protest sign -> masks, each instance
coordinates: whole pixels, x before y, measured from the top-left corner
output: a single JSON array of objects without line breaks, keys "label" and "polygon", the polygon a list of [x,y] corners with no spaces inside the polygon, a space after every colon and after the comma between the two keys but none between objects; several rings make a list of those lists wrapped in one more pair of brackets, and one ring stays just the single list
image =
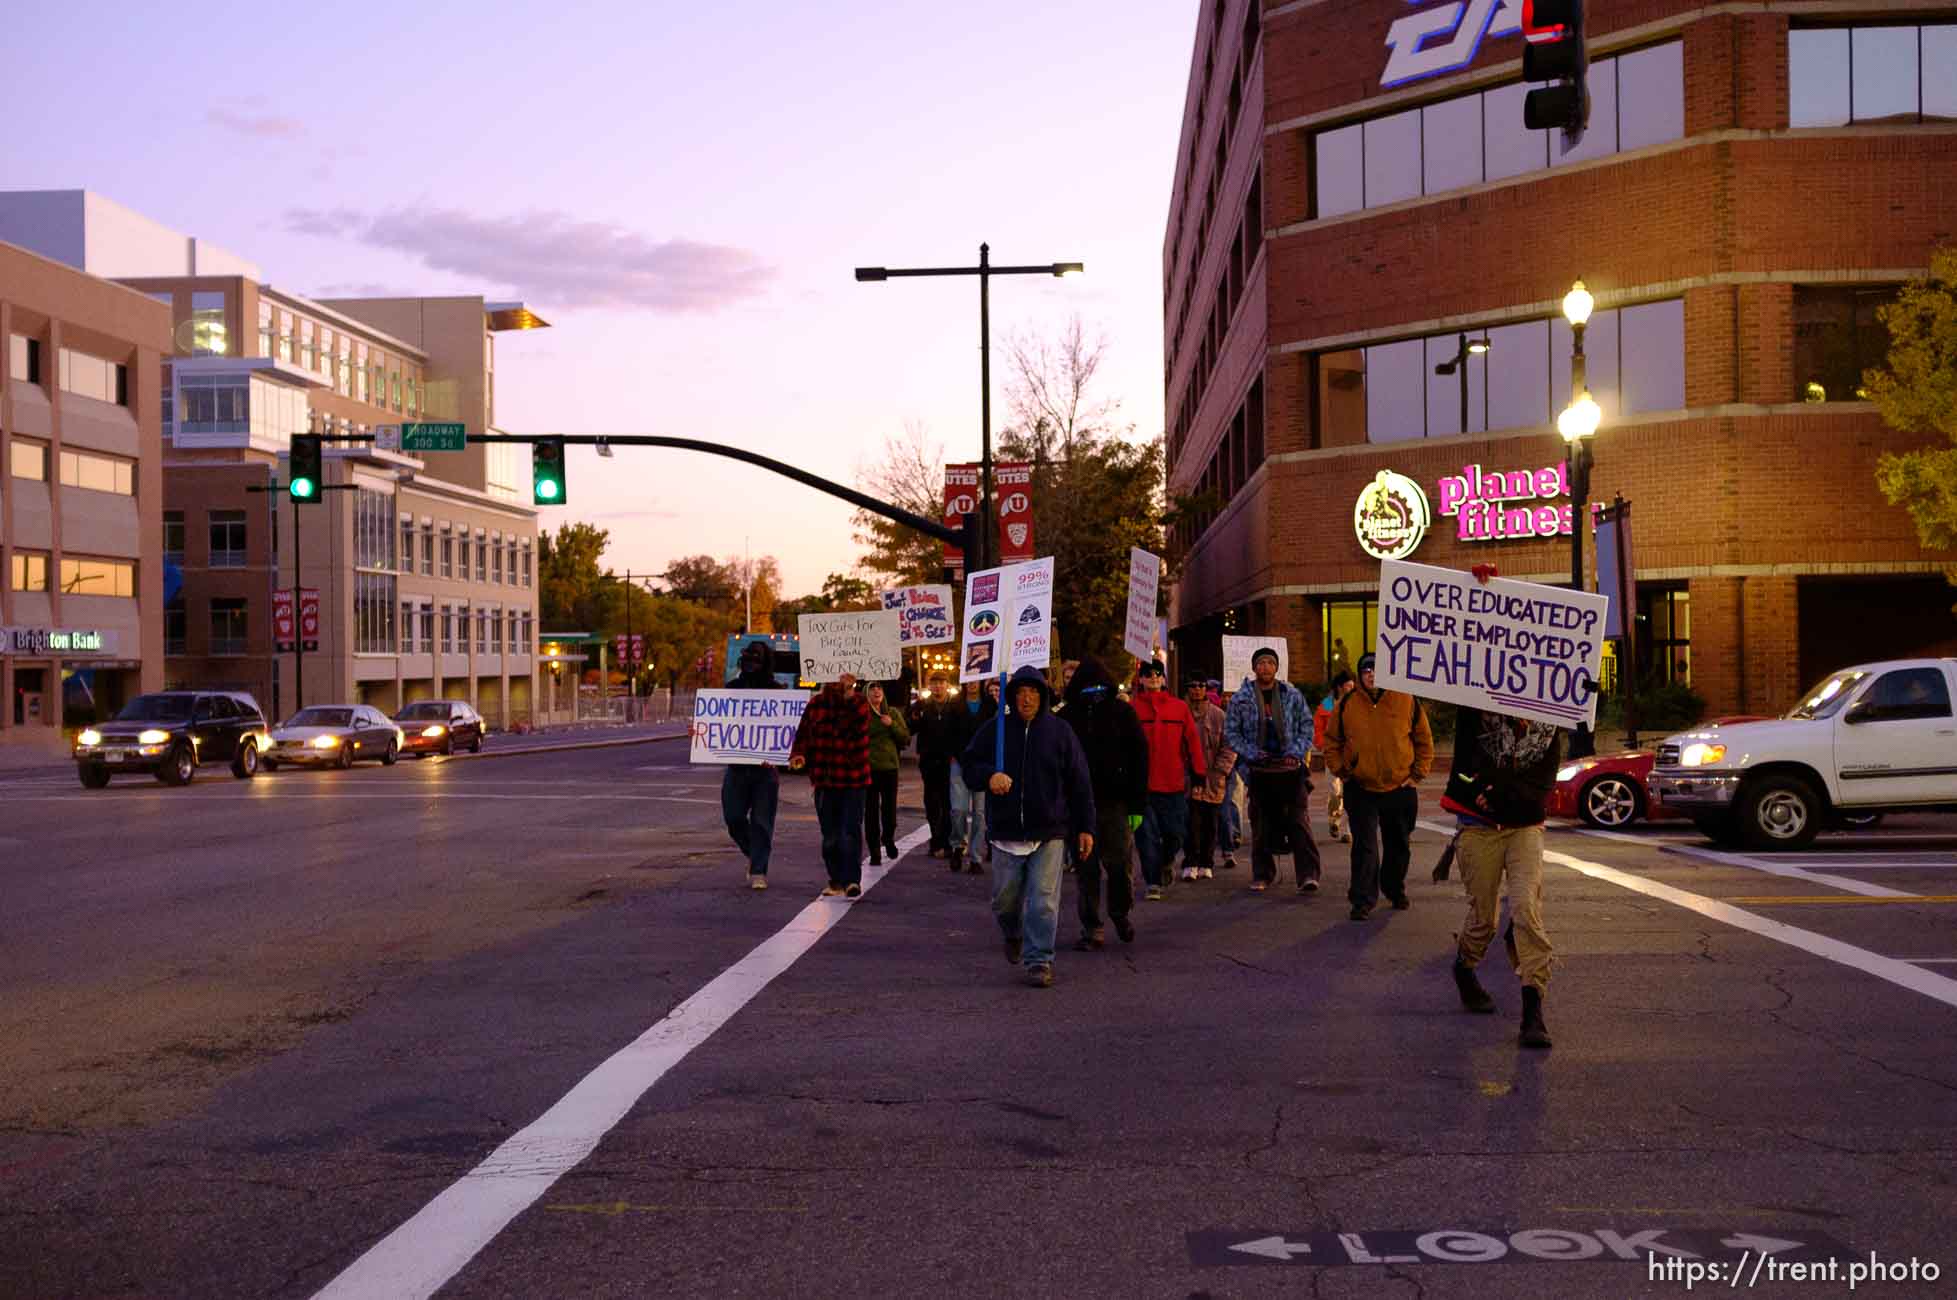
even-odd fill
[{"label": "protest sign", "polygon": [[690,727],[691,763],[713,765],[755,765],[767,763],[786,765],[809,694],[799,690],[752,690],[704,689],[697,692]]},{"label": "protest sign", "polygon": [[1378,687],[1572,728],[1594,722],[1598,696],[1593,687],[1600,671],[1608,599],[1596,594],[1496,578],[1483,585],[1467,572],[1387,560],[1381,569],[1376,675]]},{"label": "protest sign", "polygon": [[1265,636],[1225,636],[1221,637],[1224,667],[1222,679],[1224,692],[1231,693],[1238,689],[1245,678],[1253,675],[1251,660],[1257,650],[1264,647],[1272,648],[1278,656],[1278,680],[1289,680],[1287,639],[1281,635],[1273,634]]},{"label": "protest sign", "polygon": [[874,611],[800,615],[798,627],[803,680],[821,683],[836,681],[846,673],[866,682],[898,679],[902,671],[898,613],[891,610]]},{"label": "protest sign", "polygon": [[1153,637],[1162,563],[1160,558],[1140,548],[1131,548],[1129,590],[1123,645],[1128,653],[1141,660],[1151,659],[1155,649]]},{"label": "protest sign", "polygon": [[882,593],[883,607],[900,615],[900,646],[918,646],[954,642],[957,638],[952,622],[952,593],[948,584],[903,587]]},{"label": "protest sign", "polygon": [[967,577],[963,641],[960,658],[960,682],[975,681],[1010,673],[1023,666],[1045,667],[1051,662],[1051,605],[1055,562],[1050,558],[972,573]]}]

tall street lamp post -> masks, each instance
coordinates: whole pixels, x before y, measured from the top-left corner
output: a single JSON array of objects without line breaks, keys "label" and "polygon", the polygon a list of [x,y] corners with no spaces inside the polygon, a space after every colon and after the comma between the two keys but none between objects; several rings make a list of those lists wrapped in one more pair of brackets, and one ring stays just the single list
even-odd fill
[{"label": "tall street lamp post", "polygon": [[[1571,589],[1584,590],[1584,538],[1586,530],[1592,456],[1591,441],[1601,421],[1601,409],[1587,389],[1586,363],[1583,348],[1584,330],[1594,308],[1594,299],[1579,279],[1562,300],[1562,311],[1572,328],[1571,403],[1558,415],[1557,428],[1567,444],[1573,502],[1571,558]],[[1585,757],[1595,753],[1594,735],[1587,726],[1579,725],[1572,738],[1571,757]]]},{"label": "tall street lamp post", "polygon": [[981,412],[982,443],[979,545],[980,555],[967,558],[971,571],[994,567],[998,545],[994,505],[990,410],[989,338],[989,278],[998,275],[1042,274],[1057,277],[1085,270],[1080,262],[1059,262],[1042,265],[993,266],[989,260],[989,243],[980,243],[978,265],[969,267],[895,268],[878,267],[857,267],[854,274],[858,282],[878,282],[893,278],[977,275],[980,289]]},{"label": "tall street lamp post", "polygon": [[1467,369],[1467,359],[1472,355],[1481,355],[1490,351],[1491,341],[1485,336],[1470,340],[1464,332],[1458,335],[1458,348],[1454,357],[1435,366],[1433,371],[1438,375],[1459,374],[1460,422],[1459,432],[1469,433],[1469,379]]}]

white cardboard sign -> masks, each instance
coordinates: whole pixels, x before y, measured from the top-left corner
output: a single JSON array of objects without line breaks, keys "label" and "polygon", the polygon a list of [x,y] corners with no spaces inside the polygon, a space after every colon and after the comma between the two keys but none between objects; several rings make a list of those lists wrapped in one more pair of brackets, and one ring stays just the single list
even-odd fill
[{"label": "white cardboard sign", "polygon": [[948,583],[905,587],[881,593],[884,608],[898,613],[900,621],[900,645],[915,646],[948,643],[958,640],[953,620],[952,590]]},{"label": "white cardboard sign", "polygon": [[1251,660],[1257,650],[1264,647],[1272,648],[1278,656],[1278,680],[1289,680],[1287,639],[1281,635],[1273,634],[1266,636],[1226,636],[1221,637],[1224,666],[1222,680],[1225,693],[1232,693],[1239,689],[1245,679],[1253,675]]},{"label": "white cardboard sign", "polygon": [[1055,561],[1047,557],[1030,562],[975,572],[967,576],[963,632],[960,659],[960,682],[977,681],[1012,673],[1022,666],[1047,667],[1051,660],[1051,610]]},{"label": "white cardboard sign", "polygon": [[708,765],[757,765],[767,763],[787,765],[798,727],[810,696],[805,690],[702,689],[696,693],[693,716],[689,728],[692,763]]},{"label": "white cardboard sign", "polygon": [[1594,725],[1598,694],[1592,687],[1600,673],[1608,601],[1603,595],[1497,578],[1481,584],[1468,572],[1388,560],[1382,563],[1375,673],[1377,686],[1573,729],[1580,723]]},{"label": "white cardboard sign", "polygon": [[1129,590],[1124,637],[1124,649],[1138,660],[1152,659],[1155,648],[1153,637],[1157,622],[1156,613],[1162,565],[1161,558],[1140,548],[1131,548]]},{"label": "white cardboard sign", "polygon": [[899,615],[895,610],[873,611],[799,615],[798,627],[803,680],[821,683],[837,681],[846,673],[864,681],[896,680],[902,671]]}]

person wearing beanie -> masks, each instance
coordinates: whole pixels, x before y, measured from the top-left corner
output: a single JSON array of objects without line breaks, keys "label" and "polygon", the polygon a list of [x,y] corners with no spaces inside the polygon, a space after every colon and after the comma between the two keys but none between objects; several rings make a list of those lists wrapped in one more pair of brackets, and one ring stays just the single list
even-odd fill
[{"label": "person wearing beanie", "polygon": [[872,865],[880,864],[886,853],[895,862],[898,855],[895,839],[896,825],[896,804],[901,752],[910,742],[910,732],[903,711],[889,706],[884,685],[872,682],[865,688],[864,696],[871,710],[869,730],[869,753],[871,776],[864,807],[864,835]]},{"label": "person wearing beanie", "polygon": [[[1139,687],[1131,703],[1147,739],[1149,758],[1147,797],[1137,843],[1148,900],[1161,900],[1168,872],[1185,841],[1188,822],[1188,792],[1193,778],[1200,779],[1206,770],[1206,760],[1195,720],[1185,702],[1165,690],[1166,671],[1159,659],[1142,664],[1137,679]],[[1194,866],[1185,867],[1184,879],[1195,879]]]},{"label": "person wearing beanie", "polygon": [[1341,697],[1325,727],[1325,761],[1332,775],[1343,784],[1345,804],[1352,831],[1349,895],[1352,921],[1367,921],[1383,893],[1396,911],[1410,907],[1406,884],[1412,834],[1418,814],[1418,785],[1432,767],[1433,746],[1429,722],[1418,700],[1409,694],[1381,689],[1376,683],[1374,654],[1366,653],[1358,660],[1358,687]]},{"label": "person wearing beanie", "polygon": [[1203,750],[1208,757],[1207,769],[1193,781],[1189,801],[1191,820],[1190,842],[1185,858],[1184,878],[1213,879],[1219,821],[1219,810],[1224,800],[1228,775],[1234,768],[1235,756],[1223,743],[1224,711],[1210,702],[1205,684],[1199,679],[1188,683],[1184,698],[1196,722]]},{"label": "person wearing beanie", "polygon": [[[730,764],[724,769],[721,790],[722,816],[730,837],[748,862],[747,884],[751,890],[765,890],[779,799],[779,776],[773,763]],[[727,689],[758,690],[780,689],[770,669],[771,650],[765,641],[753,640],[739,651],[739,675],[727,685]]]},{"label": "person wearing beanie", "polygon": [[1096,808],[1094,851],[1078,860],[1077,908],[1081,927],[1077,950],[1095,951],[1106,945],[1100,912],[1101,882],[1105,876],[1108,918],[1123,942],[1134,942],[1135,930],[1129,916],[1135,899],[1129,858],[1133,832],[1140,823],[1148,792],[1148,745],[1131,703],[1121,700],[1103,663],[1091,655],[1079,661],[1064,690],[1064,706],[1055,710],[1073,731],[1087,760]]},{"label": "person wearing beanie", "polygon": [[1227,710],[1224,743],[1247,769],[1252,830],[1253,892],[1264,892],[1277,878],[1276,854],[1291,850],[1299,894],[1316,893],[1322,866],[1307,814],[1311,786],[1306,765],[1313,746],[1312,712],[1299,691],[1278,677],[1279,658],[1274,648],[1262,647],[1252,655],[1253,675],[1238,689]]}]

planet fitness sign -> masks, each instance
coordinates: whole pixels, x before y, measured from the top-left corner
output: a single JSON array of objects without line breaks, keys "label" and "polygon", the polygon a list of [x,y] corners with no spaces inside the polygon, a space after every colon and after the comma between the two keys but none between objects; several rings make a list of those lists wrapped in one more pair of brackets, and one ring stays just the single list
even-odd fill
[{"label": "planet fitness sign", "polygon": [[[1567,501],[1549,503],[1570,495],[1569,468],[1567,463],[1527,470],[1488,471],[1476,463],[1464,466],[1461,473],[1437,481],[1438,515],[1456,520],[1456,539],[1465,543],[1566,536],[1573,532],[1573,506]],[[1354,526],[1359,545],[1370,555],[1381,560],[1406,559],[1420,545],[1434,519],[1426,495],[1414,480],[1392,471],[1381,471],[1363,488],[1355,505]]]},{"label": "planet fitness sign", "polygon": [[1400,559],[1412,553],[1423,539],[1432,522],[1432,514],[1427,498],[1417,483],[1404,475],[1382,470],[1360,493],[1354,512],[1355,532],[1361,546],[1369,555],[1382,560]]}]

